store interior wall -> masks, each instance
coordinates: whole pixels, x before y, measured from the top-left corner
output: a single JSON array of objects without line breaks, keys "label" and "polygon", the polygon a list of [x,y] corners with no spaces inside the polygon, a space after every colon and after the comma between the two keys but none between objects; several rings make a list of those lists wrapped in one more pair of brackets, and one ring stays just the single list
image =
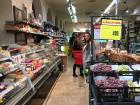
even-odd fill
[{"label": "store interior wall", "polygon": [[[55,24],[55,16],[56,14],[51,6],[48,5],[48,7],[47,11],[48,9],[47,14],[47,21],[51,22],[54,26]],[[51,19],[48,19],[49,18]]]},{"label": "store interior wall", "polygon": [[69,22],[65,22],[64,25],[64,31],[69,32],[73,32],[73,23]]},{"label": "store interior wall", "polygon": [[[47,13],[49,6],[45,1],[46,0],[34,0],[35,1],[31,0],[0,0],[0,14],[1,12],[0,19],[0,44],[4,44],[4,43],[8,44],[15,43],[15,38],[14,33],[10,33],[6,32],[4,27],[5,23],[5,21],[11,21],[15,20],[13,18],[13,5],[20,9],[22,9],[22,5],[24,4],[27,8],[27,13],[29,13],[27,14],[32,13],[32,2],[33,4],[34,2],[35,12],[37,17],[40,14],[42,14],[43,18],[43,21],[47,21]],[[52,16],[52,20],[53,22],[51,23],[55,24],[55,13],[52,9],[51,7]],[[7,7],[9,8],[4,8]]]},{"label": "store interior wall", "polygon": [[[40,9],[42,13],[42,15],[43,21],[47,21],[47,16],[48,6],[45,1],[46,0],[35,0],[39,2],[40,2],[40,7],[41,5]],[[38,2],[35,7],[36,8],[38,8]],[[39,12],[38,13],[39,15]]]},{"label": "store interior wall", "polygon": [[[51,22],[54,26],[55,24],[55,18],[56,14],[52,7],[51,7],[45,0],[35,0],[39,2],[40,1],[41,5],[41,9],[40,10],[42,11],[43,21],[47,21],[48,19],[48,10],[51,12],[51,16],[50,16],[52,19],[51,18],[52,22]],[[37,2],[35,8],[38,8],[38,5],[37,7],[38,3]],[[51,10],[49,10],[49,9],[50,9]],[[39,12],[38,13],[39,15]]]},{"label": "store interior wall", "polygon": [[32,4],[33,0],[12,0],[12,5],[16,6],[17,8],[22,9],[22,5],[24,4],[27,8],[27,13],[32,13]]},{"label": "store interior wall", "polygon": [[5,21],[13,20],[13,16],[12,5],[12,1],[10,0],[0,0],[0,14],[1,12],[0,17],[0,44],[7,44],[14,43],[14,34],[8,33],[6,32],[4,27],[5,23]]},{"label": "store interior wall", "polygon": [[43,15],[42,7],[43,8],[42,4],[40,0],[33,0],[33,3],[32,3],[34,7],[35,13],[36,14],[34,14],[37,19],[40,13],[41,14],[44,21],[45,19],[46,21],[46,17],[44,13]]}]

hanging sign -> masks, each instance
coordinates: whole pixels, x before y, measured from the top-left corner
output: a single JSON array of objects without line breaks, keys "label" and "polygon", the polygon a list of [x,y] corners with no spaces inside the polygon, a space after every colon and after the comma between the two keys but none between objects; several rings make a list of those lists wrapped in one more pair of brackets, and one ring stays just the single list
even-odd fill
[{"label": "hanging sign", "polygon": [[121,36],[122,32],[121,34],[122,30],[122,20],[113,20],[103,19],[102,22],[100,34],[100,39],[116,40],[120,40],[121,38]]}]

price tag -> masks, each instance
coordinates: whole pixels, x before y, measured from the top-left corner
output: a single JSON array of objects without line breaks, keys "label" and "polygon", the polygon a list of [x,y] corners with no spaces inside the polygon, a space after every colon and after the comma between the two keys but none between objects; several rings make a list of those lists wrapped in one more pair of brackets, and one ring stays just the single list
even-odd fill
[{"label": "price tag", "polygon": [[113,40],[120,40],[121,38],[121,31],[122,27],[118,25],[101,25],[101,28],[100,39],[104,39]]},{"label": "price tag", "polygon": [[122,20],[116,20],[106,19],[102,19],[102,22],[100,34],[100,39],[115,40],[120,40],[121,38],[121,37],[122,31],[121,33],[122,29]]}]

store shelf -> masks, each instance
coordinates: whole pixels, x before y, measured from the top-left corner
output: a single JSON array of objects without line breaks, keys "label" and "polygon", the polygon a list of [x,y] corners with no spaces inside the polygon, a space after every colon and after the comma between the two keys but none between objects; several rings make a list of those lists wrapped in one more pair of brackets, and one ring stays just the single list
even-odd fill
[{"label": "store shelf", "polygon": [[[20,55],[30,55],[31,54],[40,52],[46,50],[44,49],[40,49],[42,50],[38,50],[29,52],[16,55],[12,56],[12,57]],[[5,58],[0,59],[0,62],[8,60],[9,60],[11,59],[7,57]]]},{"label": "store shelf", "polygon": [[28,25],[33,28],[42,28],[42,26],[38,24],[34,23],[30,23],[26,21],[15,21],[17,22],[11,21],[6,21],[6,24],[11,25],[16,25],[21,24]]},{"label": "store shelf", "polygon": [[[39,52],[44,51],[46,49],[42,49],[40,50],[34,51],[26,53],[22,53],[26,55],[27,55]],[[22,54],[21,53],[21,55],[22,55]]]},{"label": "store shelf", "polygon": [[6,30],[7,32],[16,33],[21,33],[34,35],[40,35],[45,37],[50,38],[49,36],[44,34],[45,33],[38,33],[32,32],[28,32],[17,30]]},{"label": "store shelf", "polygon": [[27,78],[25,77],[23,78],[19,81],[8,87],[6,88],[8,89],[6,89],[0,93],[0,96],[3,97],[12,90],[16,87],[23,83],[26,79],[27,81]]},{"label": "store shelf", "polygon": [[17,69],[18,71],[18,68],[14,68],[10,70],[3,73],[3,75],[6,75],[16,71]]},{"label": "store shelf", "polygon": [[51,37],[59,38],[66,39],[64,37],[60,36],[52,35],[48,35]]},{"label": "store shelf", "polygon": [[8,58],[2,58],[1,57],[0,62],[5,61],[10,59]]}]

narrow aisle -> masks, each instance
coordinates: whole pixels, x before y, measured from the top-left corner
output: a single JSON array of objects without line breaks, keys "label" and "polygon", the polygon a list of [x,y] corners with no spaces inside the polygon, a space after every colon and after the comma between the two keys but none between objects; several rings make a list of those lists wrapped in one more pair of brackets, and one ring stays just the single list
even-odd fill
[{"label": "narrow aisle", "polygon": [[[79,76],[78,78],[73,78],[72,73],[72,65],[73,63],[71,58],[69,56],[68,61],[68,67],[66,72],[62,73],[62,74],[58,80],[49,98],[43,105],[86,105],[85,88],[84,83],[84,79]],[[79,71],[78,68],[77,71]]]}]

